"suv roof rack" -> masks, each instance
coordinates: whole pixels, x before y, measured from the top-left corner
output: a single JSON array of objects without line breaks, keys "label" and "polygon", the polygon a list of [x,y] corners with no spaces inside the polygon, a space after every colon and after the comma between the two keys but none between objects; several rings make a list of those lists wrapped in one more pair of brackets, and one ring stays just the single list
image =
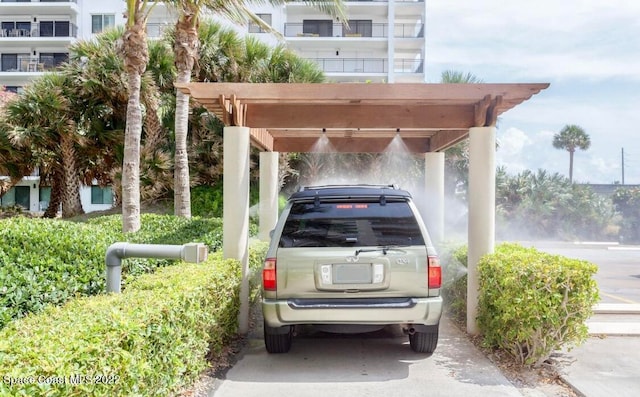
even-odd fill
[{"label": "suv roof rack", "polygon": [[306,186],[301,186],[298,191],[303,192],[301,191],[316,190],[325,189],[348,188],[360,188],[358,187],[367,188],[371,188],[388,189],[399,190],[399,186],[396,184],[336,184],[332,185],[328,185]]},{"label": "suv roof rack", "polygon": [[351,185],[333,185],[311,186],[303,187],[299,190],[291,195],[289,200],[299,201],[300,200],[312,200],[318,204],[320,200],[328,199],[333,200],[341,199],[346,200],[364,199],[364,198],[380,200],[381,204],[385,204],[388,199],[395,200],[405,200],[412,195],[407,191],[399,189],[396,185],[379,185],[353,184]]}]

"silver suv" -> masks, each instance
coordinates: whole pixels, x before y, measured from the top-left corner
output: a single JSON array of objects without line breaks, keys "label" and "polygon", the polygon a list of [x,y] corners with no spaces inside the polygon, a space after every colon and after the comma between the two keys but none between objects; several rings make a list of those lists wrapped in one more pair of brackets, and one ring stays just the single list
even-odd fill
[{"label": "silver suv", "polygon": [[291,195],[274,231],[263,269],[263,290],[264,340],[267,351],[271,353],[284,353],[289,351],[296,326],[306,324],[317,326],[324,330],[343,332],[350,326],[358,330],[375,330],[390,325],[400,325],[409,336],[410,346],[416,352],[432,353],[437,347],[439,322],[442,314],[441,281],[441,269],[437,255],[418,211],[409,193],[394,186],[355,185],[351,186],[323,186],[307,187]]}]

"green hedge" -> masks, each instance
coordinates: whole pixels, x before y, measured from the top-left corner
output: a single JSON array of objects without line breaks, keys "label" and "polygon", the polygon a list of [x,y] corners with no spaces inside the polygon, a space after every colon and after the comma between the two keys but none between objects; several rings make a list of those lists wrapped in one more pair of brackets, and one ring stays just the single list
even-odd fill
[{"label": "green hedge", "polygon": [[[220,253],[215,253],[203,264],[182,264],[161,269],[153,274],[144,275],[132,282],[124,293],[74,299],[62,307],[49,307],[43,313],[15,321],[0,332],[0,395],[95,396],[125,395],[130,396],[170,395],[191,384],[206,366],[206,355],[219,352],[228,340],[236,333],[239,302],[240,267],[236,260],[222,260]],[[257,250],[252,249],[250,265],[253,272],[257,274],[264,257],[264,245]],[[105,380],[107,384],[95,384],[96,380]],[[10,381],[23,383],[10,385]],[[58,381],[62,384],[46,383]]]},{"label": "green hedge", "polygon": [[502,244],[497,247],[495,253],[483,257],[478,264],[479,287],[478,325],[483,335],[485,345],[502,349],[511,354],[519,364],[537,366],[543,363],[551,353],[565,345],[572,345],[582,343],[589,333],[585,321],[592,315],[592,306],[599,301],[598,286],[593,278],[598,266],[588,262],[544,253],[532,248],[525,248],[516,244]]},{"label": "green hedge", "polygon": [[[93,295],[105,290],[105,254],[108,246],[118,241],[159,244],[182,244],[190,242],[205,242],[213,252],[222,245],[222,222],[218,219],[187,219],[178,217],[143,214],[142,227],[138,233],[123,235],[120,215],[97,218],[85,223],[76,223],[57,220],[20,218],[0,219],[0,329],[12,320],[23,316],[28,313],[41,311],[49,304],[59,305],[76,296]],[[124,261],[123,274],[126,283],[133,276],[152,271],[156,268],[174,262],[169,260],[132,258]]]},{"label": "green hedge", "polygon": [[442,250],[442,261],[444,269],[443,286],[443,299],[447,312],[459,323],[466,323],[467,293],[467,245]]}]

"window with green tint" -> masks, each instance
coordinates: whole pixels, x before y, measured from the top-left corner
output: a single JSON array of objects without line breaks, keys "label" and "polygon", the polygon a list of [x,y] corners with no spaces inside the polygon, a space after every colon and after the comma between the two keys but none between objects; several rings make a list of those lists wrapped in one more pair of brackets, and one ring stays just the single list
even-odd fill
[{"label": "window with green tint", "polygon": [[3,207],[14,206],[20,206],[28,210],[30,209],[30,186],[15,186],[5,193],[0,200],[0,202]]},{"label": "window with green tint", "polygon": [[112,188],[110,187],[91,186],[91,204],[109,204],[109,205],[113,204]]}]

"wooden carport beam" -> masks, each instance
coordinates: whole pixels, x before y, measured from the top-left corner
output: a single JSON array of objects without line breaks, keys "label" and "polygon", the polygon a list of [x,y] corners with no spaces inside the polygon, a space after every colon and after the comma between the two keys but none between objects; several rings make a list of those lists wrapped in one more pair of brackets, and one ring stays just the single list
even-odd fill
[{"label": "wooden carport beam", "polygon": [[[393,138],[389,137],[378,138],[332,137],[330,140],[332,152],[349,153],[381,153],[387,150]],[[303,153],[310,152],[314,152],[314,147],[318,141],[318,137],[309,137],[292,139],[288,137],[283,137],[279,138],[274,138],[273,150],[279,152],[299,152]],[[429,151],[429,138],[403,138],[403,142],[410,153],[424,153]]]},{"label": "wooden carport beam", "polygon": [[265,128],[279,128],[286,124],[286,128],[305,128],[310,127],[333,128],[414,128],[418,126],[433,128],[467,128],[473,123],[474,115],[474,109],[470,106],[463,108],[450,105],[390,105],[330,104],[321,106],[311,103],[307,104],[292,104],[285,106],[278,104],[262,104],[258,106],[251,106],[246,115],[246,121],[249,126],[259,126]]},{"label": "wooden carport beam", "polygon": [[274,138],[266,129],[262,128],[250,128],[250,138],[253,145],[259,149],[263,151],[274,151]]},{"label": "wooden carport beam", "polygon": [[219,104],[222,109],[222,120],[225,125],[230,126],[246,126],[246,115],[247,105],[242,103],[237,98],[235,94],[232,94],[230,99],[225,97],[222,93],[219,97]]},{"label": "wooden carport beam", "polygon": [[499,95],[494,98],[488,94],[474,106],[474,127],[496,126],[499,109],[503,106],[503,96]]},{"label": "wooden carport beam", "polygon": [[468,137],[468,130],[443,130],[435,134],[430,140],[429,151],[434,152],[439,152],[444,150],[454,145]]}]

